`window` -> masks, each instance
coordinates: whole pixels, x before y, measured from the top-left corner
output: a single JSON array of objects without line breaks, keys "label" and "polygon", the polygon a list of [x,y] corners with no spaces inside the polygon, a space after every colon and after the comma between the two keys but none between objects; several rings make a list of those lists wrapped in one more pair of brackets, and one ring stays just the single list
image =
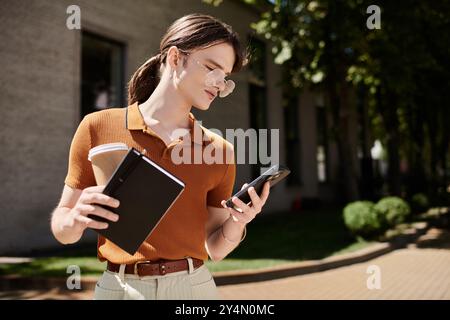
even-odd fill
[{"label": "window", "polygon": [[81,84],[81,117],[87,114],[96,111],[110,107],[124,106],[125,102],[124,97],[124,45],[118,42],[87,32],[82,31]]},{"label": "window", "polygon": [[299,97],[297,93],[293,93],[292,90],[284,86],[283,89],[283,109],[285,132],[285,148],[287,165],[291,171],[287,178],[287,184],[290,186],[296,186],[301,184],[301,176],[300,141],[298,119]]},{"label": "window", "polygon": [[[267,99],[266,76],[266,44],[262,41],[250,35],[249,40],[250,55],[249,70],[249,79],[250,127],[256,130],[263,129],[268,129],[267,118]],[[252,165],[252,178],[255,178],[259,176],[261,167],[267,167],[271,164],[261,164],[258,155],[258,163]],[[268,147],[267,154],[270,154],[270,135],[267,136]],[[257,147],[253,149],[259,156],[259,134],[258,137]]]},{"label": "window", "polygon": [[317,147],[316,155],[317,165],[317,172],[318,180],[321,184],[327,182],[328,176],[328,167],[327,163],[328,157],[327,158],[328,141],[327,137],[328,135],[327,130],[326,111],[325,107],[321,106],[317,106],[316,109]]}]

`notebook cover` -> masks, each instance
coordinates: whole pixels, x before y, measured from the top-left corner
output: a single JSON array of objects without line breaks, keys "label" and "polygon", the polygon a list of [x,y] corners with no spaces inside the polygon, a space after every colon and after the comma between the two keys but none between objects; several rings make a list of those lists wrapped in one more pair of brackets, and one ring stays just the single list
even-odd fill
[{"label": "notebook cover", "polygon": [[[95,230],[100,234],[111,241],[129,254],[133,256],[140,246],[157,226],[172,205],[181,194],[185,187],[184,183],[135,149],[131,148],[106,185],[103,193],[119,200],[121,205],[117,208],[100,205],[106,209],[118,214],[120,219],[116,222],[108,221],[109,229]],[[105,221],[102,217],[94,216],[95,220]]]}]

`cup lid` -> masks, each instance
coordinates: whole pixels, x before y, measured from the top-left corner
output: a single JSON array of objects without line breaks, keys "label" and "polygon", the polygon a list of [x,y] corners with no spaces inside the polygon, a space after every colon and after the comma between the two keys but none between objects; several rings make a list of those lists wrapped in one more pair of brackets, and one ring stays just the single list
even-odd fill
[{"label": "cup lid", "polygon": [[124,143],[119,142],[115,143],[111,143],[99,145],[91,149],[90,150],[88,156],[88,160],[91,161],[91,158],[96,155],[105,152],[115,151],[124,150],[129,150],[128,146]]}]

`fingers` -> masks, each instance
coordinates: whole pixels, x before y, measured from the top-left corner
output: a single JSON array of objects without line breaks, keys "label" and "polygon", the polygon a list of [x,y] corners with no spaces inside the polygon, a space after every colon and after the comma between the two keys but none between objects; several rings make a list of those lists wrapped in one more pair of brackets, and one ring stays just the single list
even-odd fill
[{"label": "fingers", "polygon": [[80,207],[80,211],[81,209],[83,215],[93,215],[101,217],[105,219],[113,222],[117,222],[120,216],[108,210],[96,205],[83,205],[81,206]]},{"label": "fingers", "polygon": [[270,192],[270,182],[266,182],[264,185],[262,194],[261,195],[262,204],[264,205],[267,200],[268,197]]},{"label": "fingers", "polygon": [[242,212],[248,212],[252,210],[251,207],[246,204],[238,198],[233,196],[232,201]]},{"label": "fingers", "polygon": [[100,204],[116,208],[121,204],[118,200],[104,194],[97,192],[93,192],[91,191],[84,194],[80,197],[80,202],[83,204]]},{"label": "fingers", "polygon": [[226,204],[226,201],[223,200],[221,203],[224,208],[227,209],[232,218],[234,222],[243,223],[245,224],[249,222],[251,219],[245,219],[244,214],[237,210],[242,210],[238,208],[237,209],[228,207]]},{"label": "fingers", "polygon": [[95,229],[107,229],[109,225],[107,223],[103,222],[96,221],[90,218],[80,215],[79,215],[75,217],[75,219],[76,221],[83,224],[88,228]]},{"label": "fingers", "polygon": [[262,203],[254,188],[252,187],[248,189],[248,193],[251,199],[252,205],[253,208],[258,212],[260,211],[262,207]]},{"label": "fingers", "polygon": [[120,203],[118,200],[106,195],[102,193],[105,187],[103,184],[99,186],[94,186],[84,189],[82,194],[79,199],[75,209],[76,214],[74,219],[86,228],[97,229],[107,229],[109,225],[107,222],[98,221],[87,216],[90,215],[100,217],[108,221],[114,222],[118,221],[119,217],[117,214],[100,206],[102,205],[114,208],[119,207]]},{"label": "fingers", "polygon": [[253,208],[254,207],[250,207],[237,198],[235,196],[233,199],[234,208],[231,208],[226,205],[226,201],[224,200],[223,199],[221,203],[224,208],[227,209],[231,216],[234,222],[244,224],[244,225],[250,222],[255,217],[257,213]]},{"label": "fingers", "polygon": [[228,207],[225,200],[223,200],[222,199],[221,204],[224,208],[228,210],[229,213],[233,216],[233,220],[235,221],[239,221],[235,218],[236,216],[237,215],[242,215],[242,212],[237,210],[242,210],[238,208],[236,209],[233,207]]},{"label": "fingers", "polygon": [[83,191],[87,193],[93,193],[97,192],[99,193],[103,192],[103,191],[105,187],[105,185],[101,185],[97,186],[93,186],[85,188]]},{"label": "fingers", "polygon": [[[224,200],[221,201],[221,205],[228,210],[232,217],[235,222],[247,223],[254,219],[257,214],[261,212],[262,208],[265,204],[270,192],[270,183],[266,182],[263,187],[262,191],[261,196],[258,195],[254,187],[250,187],[247,191],[251,199],[251,207],[238,198],[233,196],[232,201],[234,205],[234,208],[230,208],[226,205],[226,201]],[[241,191],[249,185],[246,182],[241,188]]]}]

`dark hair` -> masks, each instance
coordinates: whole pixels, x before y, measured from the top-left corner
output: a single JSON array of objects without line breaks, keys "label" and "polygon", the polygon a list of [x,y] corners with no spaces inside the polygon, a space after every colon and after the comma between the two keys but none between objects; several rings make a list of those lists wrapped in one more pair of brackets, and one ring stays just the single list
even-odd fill
[{"label": "dark hair", "polygon": [[176,46],[181,52],[189,52],[195,49],[202,49],[220,43],[228,43],[233,47],[235,54],[235,62],[233,66],[232,73],[239,72],[248,62],[247,53],[242,47],[239,39],[239,35],[228,25],[209,15],[194,13],[182,17],[178,19],[169,27],[160,44],[160,52],[156,55],[152,57],[139,67],[132,77],[128,84],[128,105],[138,102],[141,103],[147,100],[153,92],[160,81],[161,73],[160,69],[161,64],[165,62],[167,56],[167,52],[171,46]]}]

